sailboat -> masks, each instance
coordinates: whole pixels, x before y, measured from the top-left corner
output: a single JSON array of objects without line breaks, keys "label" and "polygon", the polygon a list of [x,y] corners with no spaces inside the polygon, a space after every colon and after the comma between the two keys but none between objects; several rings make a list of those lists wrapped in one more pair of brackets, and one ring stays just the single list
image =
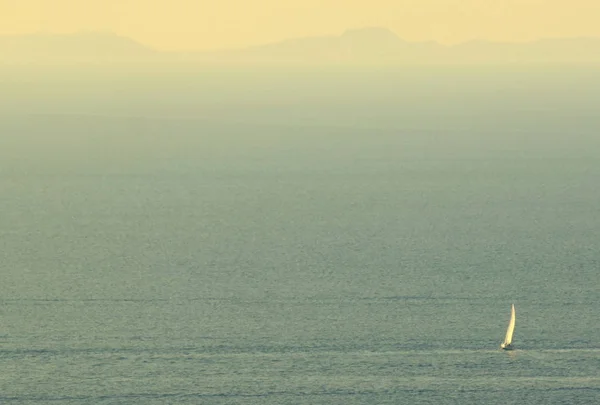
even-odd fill
[{"label": "sailboat", "polygon": [[513,350],[512,341],[513,334],[514,332],[516,315],[515,308],[514,304],[512,304],[511,309],[511,315],[507,331],[505,337],[504,341],[500,346],[501,349],[506,350]]}]

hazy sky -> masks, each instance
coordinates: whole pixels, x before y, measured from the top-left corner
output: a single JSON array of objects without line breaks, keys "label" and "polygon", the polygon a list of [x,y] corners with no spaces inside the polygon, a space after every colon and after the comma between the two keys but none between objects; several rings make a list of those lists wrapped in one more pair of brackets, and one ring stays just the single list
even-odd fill
[{"label": "hazy sky", "polygon": [[275,41],[292,37],[319,35],[339,35],[346,29],[370,26],[386,26],[406,40],[435,40],[445,43],[453,43],[471,39],[521,41],[547,37],[600,36],[600,0],[0,0],[0,35],[39,32],[72,32],[84,30],[110,31],[127,36],[159,49],[172,50],[236,47]]}]

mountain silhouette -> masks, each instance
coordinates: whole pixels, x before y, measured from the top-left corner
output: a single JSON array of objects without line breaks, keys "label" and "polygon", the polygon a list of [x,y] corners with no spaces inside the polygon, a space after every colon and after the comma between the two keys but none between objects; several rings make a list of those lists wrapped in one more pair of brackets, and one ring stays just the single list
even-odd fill
[{"label": "mountain silhouette", "polygon": [[23,36],[0,37],[0,63],[117,63],[122,62],[147,64],[156,62],[231,65],[325,65],[329,64],[352,65],[389,65],[520,64],[542,63],[551,64],[600,64],[600,38],[569,38],[547,39],[524,43],[505,43],[485,41],[471,41],[448,47],[435,42],[406,42],[386,28],[372,27],[348,30],[338,36],[322,36],[290,39],[279,42],[245,48],[204,52],[158,52],[129,38],[107,33],[83,33],[59,35],[35,34]]},{"label": "mountain silhouette", "polygon": [[357,63],[361,62],[382,63],[406,60],[406,57],[417,57],[423,54],[443,47],[437,43],[431,42],[412,43],[403,40],[386,28],[373,27],[345,31],[341,36],[323,36],[288,39],[280,42],[257,46],[236,50],[225,50],[199,54],[207,60],[246,63],[304,64],[337,63]]},{"label": "mountain silhouette", "polygon": [[289,39],[284,41],[242,49],[200,53],[195,54],[206,62],[223,63],[276,64],[357,64],[406,65],[481,64],[517,64],[540,63],[595,64],[600,62],[600,38],[569,38],[547,39],[523,43],[508,43],[485,41],[471,41],[451,46],[446,46],[432,41],[422,42],[406,42],[386,28],[373,27],[346,31],[341,35]]},{"label": "mountain silhouette", "polygon": [[98,62],[131,61],[152,58],[158,54],[154,51],[129,38],[109,33],[86,32],[73,34],[45,34],[41,33],[18,36],[8,36],[0,37],[0,62],[26,62],[30,63],[41,62],[45,63],[62,62]]}]

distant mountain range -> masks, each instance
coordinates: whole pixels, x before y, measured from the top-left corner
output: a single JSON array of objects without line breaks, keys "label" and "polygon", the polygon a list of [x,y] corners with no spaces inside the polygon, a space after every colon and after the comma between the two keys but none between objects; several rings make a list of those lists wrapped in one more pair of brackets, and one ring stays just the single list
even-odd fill
[{"label": "distant mountain range", "polygon": [[445,46],[435,42],[406,42],[386,28],[366,28],[346,31],[341,35],[290,39],[281,42],[241,49],[204,52],[160,52],[147,47],[131,39],[108,33],[85,33],[62,35],[36,34],[21,36],[0,37],[0,64],[60,64],[83,63],[105,64],[124,63],[183,63],[221,65],[364,65],[431,65],[454,64],[533,64],[537,63],[560,64],[600,64],[600,38],[545,39],[526,43],[503,43],[484,41],[472,41],[452,46]]},{"label": "distant mountain range", "polygon": [[104,62],[123,61],[146,60],[157,56],[157,52],[138,43],[126,37],[119,36],[109,33],[78,33],[76,34],[35,34],[19,36],[8,36],[0,37],[0,62],[15,63],[24,62],[29,63],[42,62],[56,63],[83,62]]}]

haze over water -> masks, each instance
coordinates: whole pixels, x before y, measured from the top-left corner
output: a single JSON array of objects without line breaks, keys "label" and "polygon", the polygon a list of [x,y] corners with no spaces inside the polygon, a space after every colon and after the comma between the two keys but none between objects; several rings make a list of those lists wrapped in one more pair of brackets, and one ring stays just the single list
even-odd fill
[{"label": "haze over water", "polygon": [[[600,177],[600,123],[595,108],[599,103],[600,75],[592,68],[469,68],[210,71],[138,75],[120,73],[42,74],[33,80],[2,80],[0,91],[15,96],[0,102],[0,274],[0,402],[10,404],[199,404],[594,404],[600,396],[600,344],[598,272]],[[513,353],[498,351],[507,326],[511,302],[517,307]]]}]

